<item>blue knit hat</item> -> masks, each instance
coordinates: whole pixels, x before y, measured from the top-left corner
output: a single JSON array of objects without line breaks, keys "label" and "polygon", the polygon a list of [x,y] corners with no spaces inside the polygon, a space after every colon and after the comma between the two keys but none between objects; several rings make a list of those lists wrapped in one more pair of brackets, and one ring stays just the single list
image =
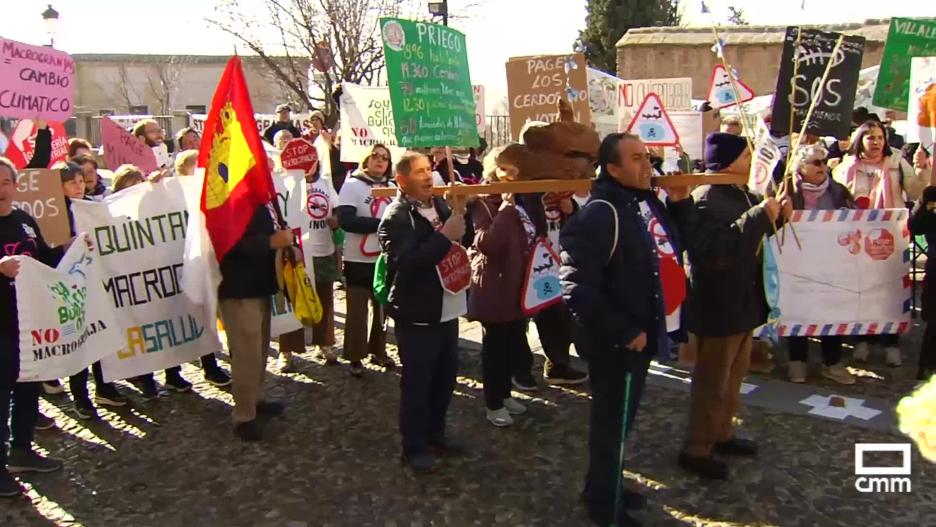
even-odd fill
[{"label": "blue knit hat", "polygon": [[704,156],[706,169],[710,171],[717,172],[724,170],[740,157],[744,150],[748,148],[747,140],[744,137],[726,133],[714,132],[706,136]]}]

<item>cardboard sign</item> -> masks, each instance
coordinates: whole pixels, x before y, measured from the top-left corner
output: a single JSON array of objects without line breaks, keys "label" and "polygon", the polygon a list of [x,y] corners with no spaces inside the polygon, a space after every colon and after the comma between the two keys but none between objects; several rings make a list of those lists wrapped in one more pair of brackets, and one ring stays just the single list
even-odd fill
[{"label": "cardboard sign", "polygon": [[67,53],[43,46],[33,46],[10,40],[0,38],[0,116],[18,118],[39,118],[51,121],[63,122],[73,115],[75,63]]},{"label": "cardboard sign", "polygon": [[310,142],[300,138],[291,140],[286,146],[280,156],[281,164],[285,170],[299,170],[306,172],[312,169],[319,159],[317,149]]},{"label": "cardboard sign", "polygon": [[124,164],[133,164],[147,174],[158,169],[159,166],[151,148],[141,142],[134,136],[105,116],[100,118],[101,137],[105,160],[108,168],[114,170]]},{"label": "cardboard sign", "polygon": [[[742,104],[755,98],[754,90],[748,86],[735,76],[726,71],[723,65],[719,64],[714,67],[711,78],[709,91],[707,98],[713,110],[733,106],[739,103],[735,94],[736,87]],[[732,78],[734,81],[734,86],[732,86]]]},{"label": "cardboard sign", "polygon": [[628,127],[628,131],[635,133],[649,146],[669,146],[679,144],[679,136],[660,99],[656,94],[650,93],[645,98]]},{"label": "cardboard sign", "polygon": [[464,291],[470,286],[471,273],[467,251],[458,243],[452,243],[451,248],[442,261],[435,266],[443,289],[450,294],[459,294]]},{"label": "cardboard sign", "polygon": [[512,138],[517,142],[521,130],[528,121],[555,122],[558,118],[558,100],[563,97],[571,103],[574,113],[575,121],[587,125],[591,124],[591,113],[588,100],[588,85],[585,55],[577,53],[569,55],[555,55],[512,58],[506,63],[511,131]]},{"label": "cardboard sign", "polygon": [[16,192],[13,203],[14,207],[27,213],[37,221],[42,235],[48,245],[55,247],[63,244],[71,238],[67,212],[61,181],[58,171],[46,169],[27,169],[19,172],[16,184]]},{"label": "cardboard sign", "polygon": [[936,57],[917,57],[912,59],[911,65],[909,106],[907,111],[909,125],[906,138],[907,142],[918,142],[931,153],[933,152],[934,139],[936,139]]},{"label": "cardboard sign", "polygon": [[[798,27],[787,27],[772,114],[771,130],[784,135],[790,133],[790,112],[794,112],[793,132],[799,132],[812,101],[821,95],[821,99],[811,116],[806,133],[818,136],[831,136],[844,139],[849,136],[851,122],[865,42],[863,37],[845,36],[838,55],[831,57],[840,34],[811,29],[802,29],[800,49],[797,58],[799,65],[794,79],[794,53],[798,36]],[[829,60],[833,62],[825,86],[819,86]]]},{"label": "cardboard sign", "polygon": [[559,276],[560,261],[547,238],[540,238],[533,247],[527,269],[521,299],[521,309],[524,315],[530,316],[546,308],[562,301],[562,294]]},{"label": "cardboard sign", "polygon": [[649,93],[654,93],[658,95],[666,108],[670,110],[692,110],[692,80],[689,76],[683,78],[619,80],[617,87],[616,108],[619,126],[618,130],[626,130],[627,125],[631,122],[639,107]]},{"label": "cardboard sign", "polygon": [[397,18],[380,18],[380,24],[397,141],[403,147],[421,147],[444,146],[475,147],[479,146],[475,98],[470,78],[465,35],[446,26]]},{"label": "cardboard sign", "polygon": [[909,102],[911,63],[913,57],[936,56],[936,21],[930,20],[895,17],[891,19],[887,40],[885,44],[873,97],[873,103],[878,106],[903,111],[907,109]]},{"label": "cardboard sign", "polygon": [[[11,135],[9,144],[4,155],[13,162],[18,169],[23,169],[30,163],[35,153],[35,143],[38,130],[31,119],[23,119],[18,122]],[[49,122],[48,126],[52,136],[52,152],[48,168],[66,159],[68,148],[68,139],[63,125],[58,122]]]}]

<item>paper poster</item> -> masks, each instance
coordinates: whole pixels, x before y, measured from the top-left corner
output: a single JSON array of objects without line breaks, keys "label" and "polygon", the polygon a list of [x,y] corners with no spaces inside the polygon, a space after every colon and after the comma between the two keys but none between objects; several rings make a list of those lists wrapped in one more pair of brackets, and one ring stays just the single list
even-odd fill
[{"label": "paper poster", "polygon": [[397,144],[389,89],[385,87],[377,87],[361,86],[343,82],[340,109],[341,138],[340,149],[342,162],[360,163],[374,144],[384,144],[389,150],[393,159],[398,159],[406,151]]},{"label": "paper poster", "polygon": [[[31,162],[35,152],[38,129],[32,119],[22,119],[17,124],[10,137],[10,142],[3,155],[13,162],[18,169],[23,169]],[[50,168],[56,164],[66,160],[68,148],[68,138],[61,122],[48,122],[48,128],[51,134],[51,146],[52,150],[49,165],[45,168]]]},{"label": "paper poster", "polygon": [[[787,27],[772,111],[771,130],[782,135],[788,135],[792,111],[794,132],[799,133],[813,100],[818,100],[805,132],[822,137],[846,138],[850,135],[851,123],[865,43],[865,38],[857,36],[845,36],[838,53],[832,57],[840,34],[812,29],[803,29]],[[824,86],[820,86],[826,67],[831,62],[832,66]],[[795,54],[796,42],[800,41],[799,52]],[[794,55],[799,66],[794,69]]]},{"label": "paper poster", "polygon": [[525,316],[530,316],[550,306],[562,301],[562,292],[559,278],[560,260],[547,238],[540,238],[533,247],[526,272],[521,303],[521,309]]},{"label": "paper poster", "polygon": [[13,206],[27,213],[35,219],[47,244],[53,247],[62,245],[71,238],[64,196],[60,177],[57,170],[43,169],[28,169],[19,172],[16,183],[16,193],[14,197]]},{"label": "paper poster", "polygon": [[764,196],[772,180],[774,170],[781,159],[781,153],[773,139],[767,126],[761,117],[755,116],[754,144],[755,148],[751,166],[748,185],[750,189]]},{"label": "paper poster", "polygon": [[[713,110],[733,106],[738,104],[737,96],[742,103],[752,100],[755,96],[753,89],[743,82],[735,75],[729,76],[729,72],[725,70],[723,65],[719,64],[714,67],[711,78],[709,90],[707,98]],[[735,88],[738,92],[736,98]]]},{"label": "paper poster", "polygon": [[917,57],[912,59],[911,64],[909,103],[907,111],[909,123],[906,140],[911,143],[918,142],[932,154],[934,141],[936,137],[936,57]]},{"label": "paper poster", "polygon": [[37,118],[53,121],[63,122],[72,116],[75,85],[75,63],[67,53],[43,46],[34,46],[0,38],[0,116],[16,118]]},{"label": "paper poster", "polygon": [[617,98],[620,79],[596,69],[588,67],[588,97],[592,120],[595,130],[601,138],[618,131]]},{"label": "paper poster", "polygon": [[106,356],[116,352],[123,346],[122,335],[101,282],[98,255],[84,243],[73,243],[55,269],[29,257],[16,257],[20,263],[20,269],[15,281],[17,290],[30,293],[17,295],[19,331],[20,367],[18,382],[36,382],[67,378]]},{"label": "paper poster", "polygon": [[881,59],[880,68],[873,96],[873,103],[878,106],[900,111],[906,111],[909,101],[911,62],[912,57],[921,57],[936,56],[936,21],[932,20],[894,17],[891,20],[887,38]]},{"label": "paper poster", "polygon": [[619,80],[617,90],[617,114],[619,130],[626,130],[634,115],[641,104],[649,93],[656,93],[667,110],[692,110],[692,80],[689,76],[681,78]]},{"label": "paper poster", "polygon": [[133,164],[142,170],[144,174],[157,170],[159,166],[152,149],[115,123],[106,116],[102,116],[100,120],[102,146],[107,168],[114,170],[124,164]]},{"label": "paper poster", "polygon": [[591,113],[588,100],[588,82],[585,55],[578,53],[568,55],[549,55],[511,58],[506,64],[511,130],[511,136],[515,141],[519,140],[519,133],[528,121],[555,122],[558,118],[558,101],[563,97],[572,104],[575,121],[586,125],[591,124]]},{"label": "paper poster", "polygon": [[703,159],[704,140],[703,113],[698,111],[672,111],[667,108],[667,113],[679,137],[680,147],[689,155],[691,159]]},{"label": "paper poster", "polygon": [[675,127],[669,117],[659,97],[653,93],[649,93],[639,108],[629,126],[627,130],[640,136],[641,140],[649,146],[670,146],[679,144],[680,139]]}]

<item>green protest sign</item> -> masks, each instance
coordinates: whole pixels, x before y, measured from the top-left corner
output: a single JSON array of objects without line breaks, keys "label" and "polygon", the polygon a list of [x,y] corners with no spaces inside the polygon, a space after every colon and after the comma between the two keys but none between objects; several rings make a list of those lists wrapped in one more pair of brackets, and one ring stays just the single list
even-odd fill
[{"label": "green protest sign", "polygon": [[912,57],[936,56],[936,20],[931,19],[892,18],[883,54],[873,99],[873,105],[906,112],[908,108],[909,81]]},{"label": "green protest sign", "polygon": [[397,140],[400,146],[409,147],[454,146],[459,147],[478,146],[479,140],[475,117],[475,103],[469,72],[465,35],[442,25],[395,18],[381,18],[380,22]]}]

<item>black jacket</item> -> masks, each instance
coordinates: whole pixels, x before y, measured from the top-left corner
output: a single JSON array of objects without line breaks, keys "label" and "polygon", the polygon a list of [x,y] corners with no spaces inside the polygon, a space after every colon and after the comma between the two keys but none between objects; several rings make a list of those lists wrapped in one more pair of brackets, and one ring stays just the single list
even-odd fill
[{"label": "black jacket", "polygon": [[[669,211],[653,192],[625,188],[608,178],[600,178],[592,185],[591,200],[572,217],[560,233],[562,267],[560,272],[564,298],[580,331],[576,331],[576,349],[587,358],[600,353],[618,352],[642,332],[648,334],[648,353],[654,354],[658,351],[655,347],[666,341],[659,336],[666,332],[662,293],[658,278],[659,262],[648,249],[651,245],[650,236],[640,214],[639,202],[646,200],[665,227],[677,255],[681,254],[680,229],[689,220],[692,209],[691,199],[669,204]],[[618,214],[618,245],[611,254],[614,243],[614,216],[609,206],[592,202],[598,198],[612,203]],[[684,335],[683,323],[678,339]]]},{"label": "black jacket", "polygon": [[[399,323],[438,324],[441,318],[444,293],[435,267],[449,252],[452,242],[434,228],[428,220],[419,213],[417,206],[401,195],[396,198],[388,207],[378,229],[378,236],[381,248],[387,259],[387,278],[391,285],[387,309],[390,316]],[[443,224],[450,216],[451,212],[442,199],[433,197],[433,204]]]},{"label": "black jacket", "polygon": [[936,323],[936,209],[931,209],[927,206],[936,203],[936,186],[931,185],[924,190],[921,198],[915,206],[908,223],[909,230],[914,236],[925,235],[928,248],[928,258],[926,266],[924,284],[922,296],[922,317],[927,323],[932,324]]},{"label": "black jacket", "polygon": [[242,237],[224,257],[220,263],[222,278],[218,294],[220,298],[236,298],[240,299],[269,297],[278,291],[276,279],[275,258],[275,250],[270,248],[270,238],[275,231],[274,222],[266,206],[261,205],[255,211]]},{"label": "black jacket", "polygon": [[701,336],[721,337],[746,333],[766,322],[769,310],[764,289],[762,248],[759,253],[760,240],[773,233],[768,215],[764,207],[760,206],[760,196],[734,185],[703,185],[693,192],[694,204],[693,219],[686,237],[691,265],[691,286],[689,296],[690,315],[689,322],[690,331]]},{"label": "black jacket", "polygon": [[289,130],[293,138],[301,138],[301,131],[293,125],[292,122],[275,122],[269,126],[263,131],[262,136],[268,143],[273,144],[275,134],[281,130]]}]

